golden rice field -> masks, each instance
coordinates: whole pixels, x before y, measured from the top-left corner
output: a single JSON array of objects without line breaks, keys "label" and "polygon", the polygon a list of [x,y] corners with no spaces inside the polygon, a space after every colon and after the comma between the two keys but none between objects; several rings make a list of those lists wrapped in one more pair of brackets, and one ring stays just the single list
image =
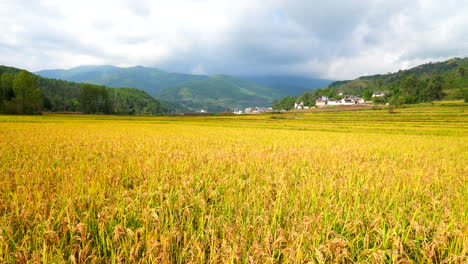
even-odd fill
[{"label": "golden rice field", "polygon": [[389,114],[385,109],[350,112],[277,114],[236,116],[135,117],[43,115],[39,116],[0,116],[0,263],[311,263],[468,263],[468,103],[444,103],[399,109],[397,114]]}]

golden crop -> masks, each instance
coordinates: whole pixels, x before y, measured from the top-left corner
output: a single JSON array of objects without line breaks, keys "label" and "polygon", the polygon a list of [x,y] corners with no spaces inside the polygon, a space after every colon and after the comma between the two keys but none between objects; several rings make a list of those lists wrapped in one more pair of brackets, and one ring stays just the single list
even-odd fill
[{"label": "golden crop", "polygon": [[0,262],[87,263],[403,263],[468,263],[468,136],[467,104],[461,103],[400,109],[396,115],[381,111],[236,116],[154,117],[66,116],[0,116]]}]

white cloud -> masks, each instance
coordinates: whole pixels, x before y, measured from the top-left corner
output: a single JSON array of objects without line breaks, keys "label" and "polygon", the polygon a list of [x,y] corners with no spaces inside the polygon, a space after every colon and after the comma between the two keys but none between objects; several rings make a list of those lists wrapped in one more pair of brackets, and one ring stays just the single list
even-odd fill
[{"label": "white cloud", "polygon": [[0,5],[0,64],[35,70],[50,68],[67,68],[84,64],[111,64],[123,66],[139,65],[154,66],[173,71],[213,74],[220,73],[239,75],[291,74],[338,79],[353,78],[364,74],[383,73],[429,61],[468,55],[468,4],[462,0],[447,0],[442,3],[436,0],[413,1],[353,0],[346,1],[272,0],[257,1],[243,0],[174,0],[170,1],[130,0],[45,0],[39,1],[17,0],[1,0]]},{"label": "white cloud", "polygon": [[200,75],[206,75],[206,71],[204,69],[203,65],[200,64],[198,65],[194,68],[192,69],[191,74]]}]

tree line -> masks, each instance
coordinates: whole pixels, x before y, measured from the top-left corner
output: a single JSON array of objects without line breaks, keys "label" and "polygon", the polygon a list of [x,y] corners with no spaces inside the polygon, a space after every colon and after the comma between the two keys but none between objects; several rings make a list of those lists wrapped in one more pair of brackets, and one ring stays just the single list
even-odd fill
[{"label": "tree line", "polygon": [[131,88],[111,88],[103,86],[88,84],[80,84],[64,81],[44,78],[15,68],[0,66],[0,113],[11,114],[37,114],[43,111],[64,112],[81,112],[91,114],[115,114],[138,115],[156,115],[165,113],[167,110],[159,101],[152,97],[142,90]]}]

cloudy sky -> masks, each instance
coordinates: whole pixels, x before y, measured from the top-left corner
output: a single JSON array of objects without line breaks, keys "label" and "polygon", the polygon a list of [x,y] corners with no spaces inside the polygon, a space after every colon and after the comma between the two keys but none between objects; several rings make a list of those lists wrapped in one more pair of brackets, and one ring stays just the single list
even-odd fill
[{"label": "cloudy sky", "polygon": [[61,0],[0,0],[0,64],[24,68],[32,71],[55,68],[68,68],[87,64],[108,64],[120,66],[131,66],[140,65],[161,68],[170,71],[200,74],[263,75],[294,75],[333,79],[348,79],[368,74],[392,72],[427,62],[468,56],[468,2],[464,0],[329,0],[325,1],[305,0]]}]

